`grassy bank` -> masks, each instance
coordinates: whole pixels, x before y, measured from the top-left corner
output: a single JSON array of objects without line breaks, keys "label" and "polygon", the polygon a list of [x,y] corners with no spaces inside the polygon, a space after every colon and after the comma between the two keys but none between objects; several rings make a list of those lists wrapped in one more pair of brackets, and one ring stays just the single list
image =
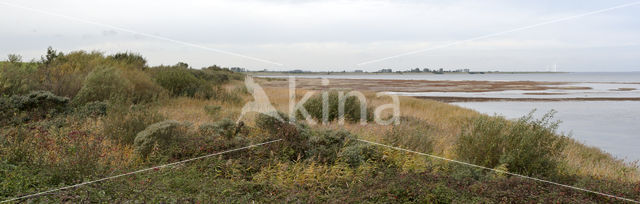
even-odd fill
[{"label": "grassy bank", "polygon": [[[267,116],[253,113],[243,117],[242,123],[235,123],[245,102],[253,100],[242,80],[244,76],[216,66],[193,70],[183,63],[170,66],[149,67],[141,56],[129,53],[106,56],[95,52],[59,53],[51,50],[40,62],[0,62],[0,80],[2,91],[2,112],[0,150],[0,201],[29,194],[263,142],[282,139],[275,143],[73,188],[27,199],[33,202],[114,202],[137,201],[170,202],[415,202],[621,202],[615,199],[562,187],[464,166],[409,153],[362,143],[358,139],[373,141],[525,175],[537,177],[632,199],[640,200],[640,177],[637,167],[614,158],[595,148],[587,147],[569,138],[554,133],[553,119],[524,118],[519,121],[509,121],[495,116],[484,116],[474,111],[434,101],[401,96],[401,123],[396,126],[379,125],[372,123],[362,126],[354,119],[341,126],[335,120],[327,125],[310,126],[298,123],[281,122]],[[265,87],[265,91],[275,108],[284,113],[288,110],[288,87]],[[391,102],[388,97],[376,97],[374,92],[364,92],[370,108]],[[318,107],[319,100],[311,100],[307,107]],[[297,99],[303,98],[304,90],[298,90]]]}]

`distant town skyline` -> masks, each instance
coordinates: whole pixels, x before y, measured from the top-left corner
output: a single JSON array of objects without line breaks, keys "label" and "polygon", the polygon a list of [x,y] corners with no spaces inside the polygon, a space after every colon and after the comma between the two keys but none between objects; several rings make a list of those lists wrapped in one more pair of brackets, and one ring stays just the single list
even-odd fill
[{"label": "distant town skyline", "polygon": [[[186,62],[196,69],[214,64],[226,67],[241,67],[251,70],[269,70],[284,71],[296,69],[319,71],[349,71],[360,70],[372,72],[385,68],[401,69],[420,67],[458,69],[470,69],[474,71],[548,71],[557,63],[557,70],[573,72],[614,71],[640,71],[640,2],[615,0],[570,2],[545,0],[536,2],[496,0],[478,2],[467,0],[445,1],[419,1],[415,0],[393,1],[340,1],[336,0],[314,1],[219,0],[215,1],[109,1],[99,2],[74,0],[58,2],[39,0],[29,1],[3,0],[0,4],[0,59],[5,60],[8,54],[20,54],[25,61],[40,58],[49,46],[64,53],[75,50],[100,51],[110,54],[127,51],[138,53],[146,57],[150,66]],[[464,41],[487,35],[479,40]]]}]

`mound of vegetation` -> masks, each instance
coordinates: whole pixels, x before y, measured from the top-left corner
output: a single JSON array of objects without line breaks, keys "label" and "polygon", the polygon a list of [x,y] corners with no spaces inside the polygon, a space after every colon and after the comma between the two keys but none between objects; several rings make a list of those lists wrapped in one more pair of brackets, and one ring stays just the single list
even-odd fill
[{"label": "mound of vegetation", "polygon": [[298,161],[304,159],[310,159],[317,162],[327,164],[332,164],[339,160],[346,162],[353,166],[357,166],[361,163],[368,160],[381,158],[381,153],[367,144],[358,144],[357,138],[358,137],[345,130],[319,129],[312,129],[302,123],[293,123],[288,120],[285,114],[279,112],[277,113],[283,120],[281,121],[276,118],[266,114],[258,114],[256,121],[257,127],[266,131],[273,136],[283,139],[283,143],[278,148],[282,155],[292,161]]},{"label": "mound of vegetation", "polygon": [[[338,91],[331,91],[327,93],[327,113],[326,118],[328,122],[336,120],[343,116],[347,122],[357,122],[361,120],[369,121],[373,120],[373,111],[363,103],[362,104],[359,98],[355,96],[344,96],[341,98]],[[323,114],[323,94],[317,94],[306,101],[304,105],[303,105],[311,117],[322,122],[325,117]],[[340,108],[342,107],[344,111],[341,116]],[[302,117],[301,113],[299,112],[297,117]]]},{"label": "mound of vegetation", "polygon": [[179,122],[171,120],[167,120],[161,122],[155,123],[147,127],[142,131],[137,134],[134,141],[134,144],[136,151],[139,154],[144,157],[148,156],[154,146],[158,146],[160,148],[167,148],[171,144],[178,140],[179,137],[183,137],[186,132],[183,125]]},{"label": "mound of vegetation", "polygon": [[539,119],[533,119],[532,113],[513,122],[500,117],[492,117],[484,115],[472,119],[470,127],[461,134],[458,140],[456,150],[458,158],[471,163],[492,168],[500,167],[501,169],[516,173],[532,176],[550,176],[554,174],[558,165],[557,159],[565,146],[565,137],[556,135],[558,122],[551,121],[553,113],[552,111]]},{"label": "mound of vegetation", "polygon": [[50,92],[44,91],[35,91],[25,95],[14,95],[10,97],[0,97],[0,117],[1,115],[0,124],[12,123],[19,123],[37,119],[47,118],[66,111],[69,100],[69,98],[57,96]]}]

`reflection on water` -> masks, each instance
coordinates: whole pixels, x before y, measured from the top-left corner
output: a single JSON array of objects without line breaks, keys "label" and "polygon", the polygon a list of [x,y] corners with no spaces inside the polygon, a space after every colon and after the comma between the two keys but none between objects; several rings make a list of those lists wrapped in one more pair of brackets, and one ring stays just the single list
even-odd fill
[{"label": "reflection on water", "polygon": [[562,122],[559,127],[560,131],[567,133],[572,133],[572,138],[576,139],[588,145],[598,147],[611,154],[619,158],[623,158],[628,161],[640,160],[640,102],[636,101],[595,101],[583,102],[567,101],[565,102],[462,102],[453,104],[472,109],[491,115],[495,113],[510,118],[518,118],[525,115],[534,109],[537,109],[535,116],[539,118],[545,113],[553,109],[559,112],[555,116],[555,120],[561,120]]}]

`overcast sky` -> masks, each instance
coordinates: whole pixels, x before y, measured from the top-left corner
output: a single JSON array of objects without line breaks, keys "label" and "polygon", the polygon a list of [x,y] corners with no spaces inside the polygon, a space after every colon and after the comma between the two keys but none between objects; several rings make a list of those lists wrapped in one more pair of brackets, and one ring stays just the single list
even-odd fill
[{"label": "overcast sky", "polygon": [[[182,1],[122,1],[118,0],[100,1],[0,0],[0,59],[11,53],[21,54],[24,59],[40,58],[48,46],[64,52],[75,50],[97,50],[110,54],[122,51],[137,52],[146,57],[150,65],[171,64],[182,61],[197,68],[213,64],[244,67],[253,70],[263,69],[276,70],[302,69],[307,70],[350,70],[359,69],[374,71],[383,68],[404,69],[413,67],[430,68],[519,71],[545,71],[556,63],[559,71],[640,71],[640,4],[542,25],[448,46],[456,42],[578,15],[633,2],[616,0],[600,1],[562,1],[552,0],[530,1],[470,1],[425,1],[409,0],[387,1],[286,1],[282,0],[262,1],[256,0]],[[364,64],[370,61],[419,50],[427,51]]]}]

